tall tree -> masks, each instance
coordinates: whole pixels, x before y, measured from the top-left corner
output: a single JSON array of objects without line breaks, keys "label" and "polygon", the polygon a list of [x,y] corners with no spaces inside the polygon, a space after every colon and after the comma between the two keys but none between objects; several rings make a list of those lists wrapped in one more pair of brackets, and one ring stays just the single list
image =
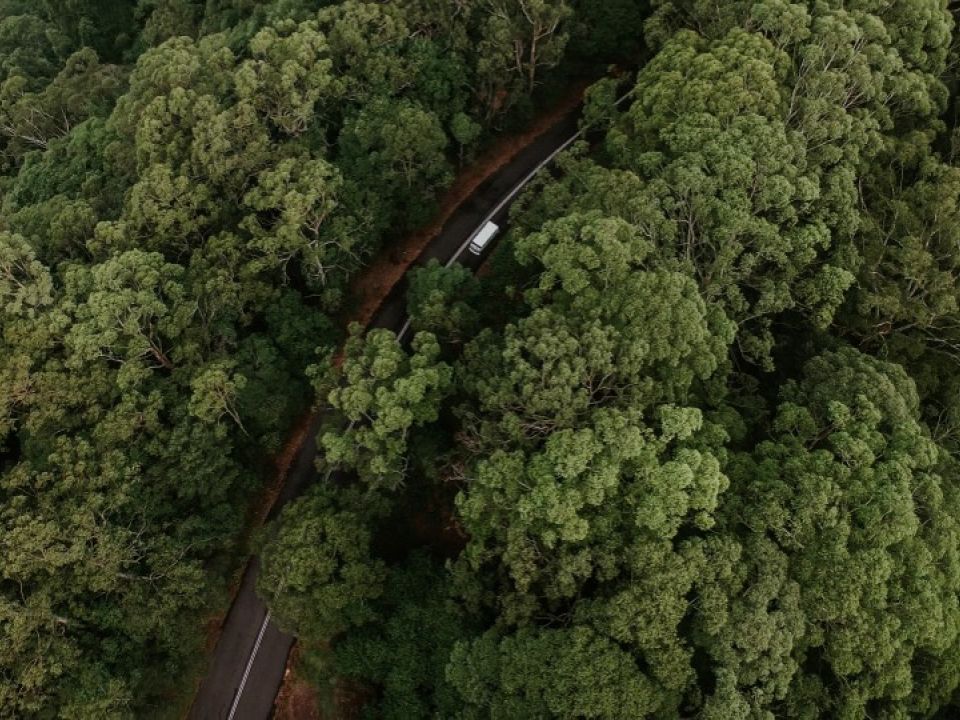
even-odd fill
[{"label": "tall tree", "polygon": [[900,367],[878,361],[847,347],[809,360],[799,381],[784,385],[769,437],[748,454],[734,456],[728,470],[732,483],[722,522],[741,540],[744,557],[719,584],[727,586],[727,600],[705,604],[698,632],[719,673],[737,688],[738,703],[754,712],[786,717],[805,717],[826,713],[846,719],[882,711],[888,716],[923,715],[945,702],[957,677],[948,680],[939,668],[956,668],[960,614],[957,596],[960,571],[956,553],[960,517],[957,490],[943,472],[954,474],[954,464],[931,439],[919,419],[915,387]]},{"label": "tall tree", "polygon": [[283,627],[315,642],[321,642],[342,631],[376,618],[372,602],[382,594],[386,572],[382,562],[372,557],[369,517],[377,514],[378,508],[372,496],[319,485],[311,490],[310,494],[292,504],[284,510],[275,529],[275,535],[266,546],[262,558],[262,571],[258,580],[258,590],[264,596]]},{"label": "tall tree", "polygon": [[355,469],[363,483],[372,489],[395,489],[403,484],[407,459],[407,437],[412,427],[436,421],[440,402],[450,387],[452,372],[450,366],[439,360],[440,349],[436,337],[423,331],[414,337],[411,354],[399,345],[394,332],[375,328],[364,336],[360,327],[354,326],[345,348],[345,357],[340,368],[320,369],[316,377],[317,394],[328,403],[334,412],[320,433],[319,442],[323,455],[320,461],[323,467]]},{"label": "tall tree", "polygon": [[477,47],[477,73],[483,99],[490,117],[503,107],[505,98],[514,93],[517,84],[528,93],[534,90],[541,70],[556,65],[561,59],[568,37],[563,24],[573,13],[566,0],[485,0],[481,10],[484,16],[481,32],[481,39]]}]

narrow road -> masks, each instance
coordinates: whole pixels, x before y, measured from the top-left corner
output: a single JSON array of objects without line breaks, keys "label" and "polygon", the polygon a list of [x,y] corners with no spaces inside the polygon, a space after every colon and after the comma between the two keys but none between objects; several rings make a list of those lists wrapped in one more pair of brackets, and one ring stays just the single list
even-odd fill
[{"label": "narrow road", "polygon": [[[206,675],[190,710],[189,717],[196,720],[265,720],[270,717],[282,681],[288,654],[295,638],[280,631],[255,591],[259,560],[255,556],[248,564],[235,600],[225,620]],[[516,155],[514,159],[481,185],[468,201],[464,202],[418,259],[415,265],[422,265],[434,258],[449,266],[456,261],[475,270],[483,259],[466,250],[471,238],[489,220],[505,228],[510,206],[525,185],[561,151],[579,137],[576,127],[578,112],[573,111]],[[319,480],[314,461],[317,451],[315,441],[318,427],[309,428],[306,439],[299,449],[285,484],[269,516],[273,518],[285,504],[299,495],[310,483]],[[392,329],[403,339],[409,330],[405,306],[406,282],[400,281],[374,316],[371,326]]]}]

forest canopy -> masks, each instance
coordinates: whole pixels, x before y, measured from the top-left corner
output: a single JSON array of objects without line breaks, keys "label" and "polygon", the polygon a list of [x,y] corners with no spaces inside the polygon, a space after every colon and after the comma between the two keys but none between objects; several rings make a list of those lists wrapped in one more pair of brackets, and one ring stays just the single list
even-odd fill
[{"label": "forest canopy", "polygon": [[[0,716],[100,718],[174,714],[169,698],[189,692],[203,662],[204,620],[223,609],[229,584],[249,551],[249,510],[269,476],[269,457],[310,401],[308,369],[342,342],[350,279],[378,252],[430,217],[439,191],[449,185],[456,170],[498,131],[527,123],[545,80],[599,61],[584,31],[593,10],[578,18],[566,3],[476,3],[476,7],[423,0],[384,3],[305,0],[71,0],[65,3],[0,1],[0,664]],[[373,471],[389,478],[375,442],[369,450]],[[568,42],[579,47],[561,72]],[[343,513],[323,522],[332,528],[350,517]],[[449,373],[437,378],[437,393],[449,385]],[[440,351],[423,342],[427,361]]]},{"label": "forest canopy", "polygon": [[[182,713],[204,664],[205,623],[227,605],[231,583],[253,547],[263,561],[258,590],[281,626],[299,638],[302,673],[324,698],[345,681],[365,689],[366,714],[384,718],[695,718],[710,720],[953,718],[960,710],[960,173],[957,152],[957,29],[946,0],[392,0],[68,0],[0,0],[0,718],[171,717]],[[357,273],[435,215],[438,196],[498,134],[518,129],[576,82],[589,83],[580,118],[586,134],[525,190],[481,275],[431,262],[413,270],[404,283],[412,337],[348,325]],[[322,408],[317,481],[251,540],[252,516],[284,438],[310,407]]]},{"label": "forest canopy", "polygon": [[[321,688],[336,674],[376,689],[371,716],[494,718],[861,718],[952,717],[960,675],[960,510],[957,480],[957,313],[954,20],[942,2],[653,2],[636,28],[648,49],[635,76],[605,79],[589,89],[583,116],[593,140],[577,145],[513,207],[510,230],[479,282],[452,268],[425,267],[411,276],[408,307],[419,342],[393,368],[419,378],[425,332],[441,345],[431,372],[455,378],[427,412],[388,432],[379,419],[350,417],[337,399],[396,379],[374,373],[366,357],[387,344],[377,332],[350,346],[337,385],[317,384],[321,396],[355,423],[320,438],[326,447],[364,447],[363,432],[383,438],[378,460],[405,472],[387,483],[369,473],[373,459],[328,452],[326,461],[355,475],[336,503],[339,512],[367,509],[369,567],[387,571],[353,598],[376,617],[355,621],[336,606],[303,604],[282,616],[313,654],[306,671]],[[426,542],[399,560],[380,549],[426,501],[446,508],[438,521],[459,543]],[[307,499],[282,515],[271,550],[316,507]],[[340,624],[331,646],[310,631],[309,619],[335,612]],[[334,540],[317,535],[320,558],[337,558]],[[408,402],[387,391],[375,394],[403,412]]]}]

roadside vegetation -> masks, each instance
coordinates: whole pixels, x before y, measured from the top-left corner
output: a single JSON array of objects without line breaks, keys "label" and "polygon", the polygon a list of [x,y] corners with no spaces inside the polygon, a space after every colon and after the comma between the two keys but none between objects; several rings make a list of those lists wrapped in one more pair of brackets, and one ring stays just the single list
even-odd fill
[{"label": "roadside vegetation", "polygon": [[[956,31],[946,0],[396,0],[389,2],[298,0],[0,0],[0,718],[170,717],[203,662],[204,620],[224,604],[229,583],[248,552],[245,529],[272,452],[311,399],[327,409],[318,439],[321,468],[335,479],[312,487],[260,535],[261,591],[281,625],[299,636],[303,672],[324,693],[338,677],[367,689],[365,713],[380,718],[692,718],[711,720],[955,718],[960,711],[960,198]],[[592,131],[525,193],[483,274],[431,265],[413,272],[407,297],[415,338],[401,346],[390,331],[345,327],[351,278],[374,256],[429,219],[439,193],[497,131],[522,126],[549,94],[615,63],[631,70],[592,85],[583,114]]]},{"label": "roadside vegetation", "polygon": [[402,350],[385,330],[351,338],[342,367],[311,374],[319,398],[334,409],[319,437],[323,466],[345,471],[340,482],[315,487],[282,515],[265,547],[261,590],[306,649],[302,667],[321,689],[338,675],[371,688],[371,718],[701,718],[705,720],[956,717],[960,667],[960,338],[956,66],[953,17],[939,0],[672,2],[652,2],[646,21],[633,27],[652,57],[631,79],[603,81],[591,89],[585,114],[597,142],[576,147],[514,207],[511,229],[481,278],[434,266],[415,271],[408,297],[416,338]]},{"label": "roadside vegetation", "polygon": [[[241,543],[249,507],[264,483],[270,453],[311,398],[308,371],[345,338],[340,319],[349,309],[348,282],[371,256],[430,218],[437,195],[484,142],[501,129],[523,126],[543,95],[560,90],[571,73],[603,73],[592,27],[603,27],[604,42],[622,39],[622,19],[640,16],[634,2],[513,2],[253,0],[0,0],[0,632],[0,717],[109,718],[176,714],[203,660],[204,620],[225,603],[228,583],[250,550]],[[351,526],[349,513],[320,518],[328,527]],[[446,392],[450,378],[440,372],[434,394]],[[423,341],[426,363],[440,346]]]}]

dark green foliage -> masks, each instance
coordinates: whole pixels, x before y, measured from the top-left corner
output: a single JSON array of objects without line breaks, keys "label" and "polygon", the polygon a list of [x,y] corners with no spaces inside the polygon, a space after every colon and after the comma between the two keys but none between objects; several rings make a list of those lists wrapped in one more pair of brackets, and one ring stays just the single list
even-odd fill
[{"label": "dark green foliage", "polygon": [[644,45],[642,32],[638,32],[649,13],[650,0],[579,0],[574,3],[576,21],[575,28],[571,34],[571,49],[575,54],[605,62],[622,59],[626,64],[636,60]]},{"label": "dark green foliage", "polygon": [[377,515],[378,507],[373,498],[354,493],[339,492],[335,489],[320,485],[285,509],[278,524],[276,535],[264,550],[258,588],[285,629],[317,643],[337,633],[376,618],[371,602],[381,595],[386,572],[383,563],[371,557],[369,517]]},{"label": "dark green foliage", "polygon": [[342,366],[331,373],[319,375],[314,385],[318,396],[329,404],[331,410],[317,439],[323,456],[318,465],[323,469],[349,469],[356,472],[361,482],[372,490],[393,490],[403,484],[408,463],[407,451],[408,437],[413,428],[436,421],[442,398],[449,392],[452,376],[452,368],[439,359],[440,347],[435,337],[427,332],[417,333],[412,343],[412,352],[408,354],[398,343],[394,332],[376,328],[363,337],[360,327],[354,325],[345,347],[345,356]]},{"label": "dark green foliage", "polygon": [[656,707],[651,687],[631,657],[613,642],[583,627],[566,630],[521,631],[516,635],[499,641],[495,635],[487,634],[467,645],[460,644],[451,652],[448,679],[458,690],[466,705],[459,717],[468,718],[506,717],[549,718],[568,716],[603,719],[648,716]]},{"label": "dark green foliage", "polygon": [[[846,347],[808,361],[799,381],[785,384],[769,437],[748,454],[734,455],[730,464],[731,490],[723,522],[743,546],[744,554],[730,576],[720,581],[731,600],[702,614],[702,639],[719,673],[737,688],[743,705],[789,717],[808,717],[816,713],[845,718],[863,717],[871,707],[882,707],[896,716],[921,715],[945,701],[945,692],[957,682],[957,653],[960,648],[960,557],[960,507],[953,465],[918,421],[918,399],[912,383],[900,366],[889,365]],[[749,626],[756,630],[746,637],[742,629]]]},{"label": "dark green foliage", "polygon": [[[456,380],[423,425],[409,424],[402,448],[445,447],[436,470],[389,486],[401,509],[417,498],[456,493],[435,521],[462,534],[462,547],[426,598],[412,591],[409,603],[378,600],[378,620],[333,641],[339,670],[385,691],[372,716],[491,718],[702,718],[706,720],[952,717],[960,675],[960,406],[958,402],[957,169],[944,113],[952,21],[941,1],[710,2],[654,1],[645,37],[656,53],[632,83],[631,101],[614,110],[615,79],[594,86],[585,121],[606,135],[600,147],[578,146],[558,162],[560,172],[533,185],[513,212],[511,229],[478,293],[466,272],[423,267],[410,280],[409,308],[414,327],[440,333]],[[605,24],[589,36],[569,24],[570,42],[587,54],[618,37],[641,43],[637,3],[571,3],[579,23],[614,16],[633,28]],[[487,68],[496,66],[497,20],[481,53]],[[418,672],[386,663],[393,657],[419,657]],[[351,429],[326,439],[360,447]],[[384,346],[375,356],[396,367],[397,350]],[[346,393],[371,385],[359,376],[341,388]],[[537,13],[564,13],[559,4],[539,3]],[[407,578],[402,563],[389,572]]]},{"label": "dark green foliage", "polygon": [[[544,40],[534,75],[504,85],[505,95],[484,98],[476,88],[491,83],[474,51],[495,9],[479,5],[461,13],[431,2],[184,0],[3,2],[0,9],[0,619],[0,717],[91,718],[177,714],[168,698],[194,685],[188,677],[202,659],[202,622],[223,602],[227,579],[246,549],[238,540],[247,507],[288,424],[311,403],[306,369],[343,337],[332,317],[345,307],[350,278],[370,255],[428,217],[436,195],[503,112],[535,89],[545,70],[561,61],[563,43]],[[272,601],[289,626],[318,638],[371,617],[365,610],[385,577],[366,548],[375,522],[388,511],[371,496],[316,492],[285,514],[263,557]],[[372,488],[402,485],[409,433],[436,421],[453,373],[432,336],[423,334],[408,358],[391,337],[374,335],[346,366],[357,392],[341,394],[343,416],[370,419],[354,428],[361,450],[345,449],[333,464],[359,465]],[[528,22],[515,12],[499,32],[530,39]]]},{"label": "dark green foliage", "polygon": [[134,11],[138,0],[40,0],[34,4],[38,13],[67,38],[75,48],[89,47],[108,60],[117,61],[121,59],[123,51],[131,44],[135,36]]},{"label": "dark green foliage", "polygon": [[381,231],[395,224],[414,226],[427,220],[432,210],[435,191],[449,182],[453,175],[445,155],[448,139],[438,117],[417,104],[408,102],[379,102],[366,107],[355,117],[348,119],[339,141],[341,153],[338,159],[343,166],[349,168],[348,202],[354,206],[364,208],[371,217],[373,227]]},{"label": "dark green foliage", "polygon": [[[168,700],[202,655],[201,620],[220,604],[242,546],[244,512],[285,429],[314,393],[325,411],[319,439],[322,479],[260,535],[261,591],[281,625],[302,637],[316,684],[337,673],[371,686],[371,718],[624,718],[736,720],[952,717],[960,683],[960,308],[960,181],[951,108],[953,20],[941,0],[733,0],[477,0],[318,1],[185,0],[0,2],[0,717],[36,718],[138,717],[178,713]],[[431,216],[437,195],[494,129],[530,108],[551,69],[630,61],[650,50],[645,66],[593,86],[583,119],[593,132],[529,188],[484,279],[433,263],[412,273],[407,300],[414,336],[407,347],[391,331],[353,329],[333,364],[351,278],[371,255]]]},{"label": "dark green foliage", "polygon": [[460,700],[444,676],[444,670],[455,642],[469,635],[464,614],[447,594],[447,574],[423,554],[414,554],[402,565],[392,569],[382,597],[378,601],[378,613],[383,620],[369,624],[348,635],[336,646],[334,668],[340,674],[374,683],[382,689],[382,698],[376,711],[377,716],[392,720],[412,720],[432,717],[436,712],[446,717],[453,716],[460,707]]},{"label": "dark green foliage", "polygon": [[460,342],[476,333],[479,317],[474,307],[478,302],[479,284],[471,272],[457,263],[449,268],[441,266],[435,259],[427,265],[411,272],[407,297],[408,311],[414,331],[430,331],[446,342]]}]

